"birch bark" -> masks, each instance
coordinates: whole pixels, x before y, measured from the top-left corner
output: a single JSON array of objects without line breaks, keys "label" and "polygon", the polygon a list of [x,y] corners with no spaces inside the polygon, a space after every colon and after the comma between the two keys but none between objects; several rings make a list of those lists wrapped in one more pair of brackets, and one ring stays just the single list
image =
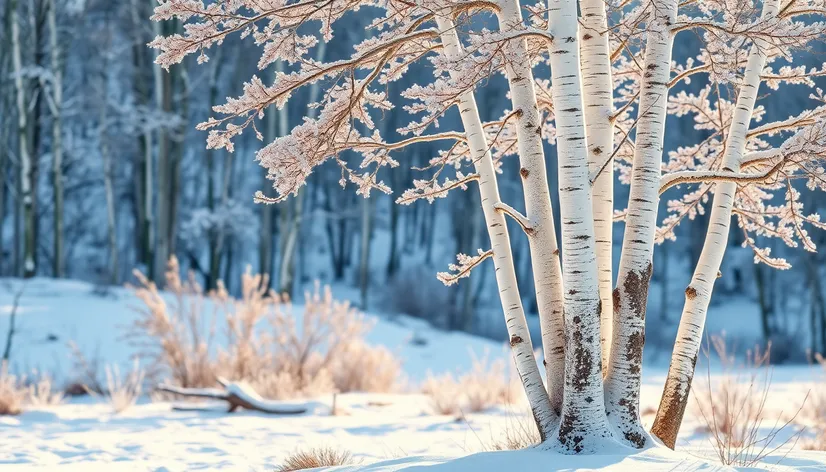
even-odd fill
[{"label": "birch bark", "polygon": [[26,93],[22,73],[22,60],[19,24],[18,4],[17,0],[11,0],[11,9],[12,60],[16,93],[16,103],[18,119],[18,134],[20,167],[19,172],[20,186],[20,193],[19,197],[22,201],[23,225],[24,236],[23,241],[23,275],[28,278],[34,276],[36,272],[34,253],[35,249],[34,232],[34,224],[32,172],[32,165],[29,146],[28,119],[28,111],[26,105]]},{"label": "birch bark", "polygon": [[[563,280],[547,175],[541,132],[542,124],[534,88],[534,78],[530,61],[512,61],[505,67],[511,93],[512,108],[517,114],[517,137],[526,215],[531,224],[531,231],[527,234],[529,243],[535,290],[541,326],[548,392],[555,413],[560,413],[563,401],[564,355],[565,344],[563,314]],[[523,27],[523,20],[518,0],[506,0],[501,4],[500,21],[502,31],[517,30]],[[526,40],[513,40],[509,45],[511,57],[527,57]]]},{"label": "birch bark", "polygon": [[53,116],[52,127],[52,165],[54,234],[53,257],[53,276],[61,279],[64,275],[64,241],[63,237],[64,223],[63,215],[64,211],[64,190],[62,169],[63,165],[62,123],[63,83],[63,73],[60,61],[60,53],[56,17],[57,4],[54,0],[50,0],[48,7],[48,26],[50,34],[50,48],[51,66],[53,78],[51,107]]},{"label": "birch bark", "polygon": [[575,452],[594,452],[605,438],[611,437],[604,406],[600,338],[600,314],[602,309],[599,294],[595,236],[584,120],[580,70],[577,5],[574,0],[548,0],[550,34],[555,38],[550,47],[552,86],[552,97],[554,102],[559,174],[559,193],[561,213],[564,274],[564,308],[566,345],[565,354],[565,392],[560,423],[559,440],[565,450]]},{"label": "birch bark", "polygon": [[[504,215],[495,208],[500,199],[496,175],[474,96],[472,91],[467,91],[460,98],[459,111],[479,179],[480,198],[493,252],[496,278],[511,345],[512,354],[543,441],[552,434],[557,417],[551,406],[548,394],[545,390],[534,355],[517,283],[509,236]],[[436,17],[445,54],[449,57],[457,59],[463,52],[452,21],[438,13]]]},{"label": "birch bark", "polygon": [[[736,182],[720,182],[715,190],[707,232],[701,254],[690,284],[686,290],[686,299],[664,390],[652,430],[667,446],[674,448],[687,403],[712,290],[727,246],[733,205],[737,186]],[[745,152],[747,136],[761,80],[761,73],[767,63],[765,52],[768,48],[755,44],[751,49],[738,95],[722,165],[723,170],[739,172]],[[762,13],[763,17],[778,15],[780,0],[764,0]]]},{"label": "birch bark", "polygon": [[583,94],[585,127],[588,154],[589,174],[600,172],[592,184],[592,200],[599,283],[599,290],[602,309],[600,316],[600,336],[602,351],[603,375],[608,366],[613,324],[612,290],[613,210],[613,159],[605,160],[613,153],[613,125],[611,121],[613,106],[613,89],[606,9],[604,0],[582,0],[580,4],[582,12],[581,53],[582,86],[588,92]]},{"label": "birch bark", "polygon": [[610,362],[607,370],[605,395],[607,412],[611,422],[623,440],[635,447],[642,448],[648,440],[648,436],[641,424],[639,414],[639,401],[643,348],[645,340],[645,318],[650,280],[653,269],[653,253],[659,202],[659,190],[673,39],[670,26],[676,22],[677,0],[660,0],[654,7],[646,29],[647,35],[643,82],[641,87],[634,156],[627,214],[620,263],[614,295],[614,322]]}]

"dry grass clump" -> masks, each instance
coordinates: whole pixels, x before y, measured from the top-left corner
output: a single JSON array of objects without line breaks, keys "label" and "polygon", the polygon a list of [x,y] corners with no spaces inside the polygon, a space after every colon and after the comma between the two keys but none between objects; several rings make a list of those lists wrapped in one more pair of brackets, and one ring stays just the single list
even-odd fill
[{"label": "dry grass clump", "polygon": [[4,361],[0,367],[0,415],[17,415],[21,413],[26,405],[35,407],[56,405],[62,402],[63,394],[52,389],[52,378],[34,371],[31,378],[10,374],[7,365]]},{"label": "dry grass clump", "polygon": [[[809,392],[807,399],[804,415],[810,426],[810,430],[814,433],[814,437],[804,441],[802,447],[808,450],[826,451],[826,377],[821,375],[817,384]],[[826,374],[826,359],[821,354],[817,353],[814,358],[818,365],[824,369],[824,374]]]},{"label": "dry grass clump", "polygon": [[[797,414],[783,424],[780,419],[764,425],[767,416],[766,407],[771,385],[771,371],[769,363],[770,344],[764,352],[758,347],[747,352],[744,362],[738,363],[734,355],[728,349],[724,338],[717,336],[711,338],[711,345],[721,362],[723,374],[717,382],[713,383],[709,366],[705,382],[694,382],[692,389],[696,402],[696,408],[703,420],[706,430],[711,436],[710,440],[720,461],[726,465],[751,466],[786,445],[791,439],[775,444],[776,436],[794,421]],[[709,349],[705,348],[705,355],[709,358]]]},{"label": "dry grass clump", "polygon": [[327,447],[321,447],[293,453],[284,460],[284,463],[275,468],[275,472],[289,472],[322,467],[329,467],[354,464],[355,462],[350,452],[335,449]]},{"label": "dry grass clump", "polygon": [[382,346],[371,346],[361,341],[345,343],[340,354],[340,362],[335,362],[335,367],[333,371],[333,381],[338,391],[343,393],[352,392],[385,393],[392,391],[396,386],[401,370],[401,365],[399,361],[389,350]]},{"label": "dry grass clump", "polygon": [[537,445],[542,441],[539,432],[532,419],[525,418],[523,421],[519,421],[516,425],[509,425],[505,430],[501,438],[491,444],[490,449],[498,451],[505,450],[516,450],[523,449]]},{"label": "dry grass clump", "polygon": [[106,366],[106,382],[107,386],[106,397],[115,412],[120,413],[134,405],[143,392],[144,370],[135,362],[132,369],[126,376],[122,376],[117,365],[113,367]]},{"label": "dry grass clump", "polygon": [[[133,289],[145,306],[138,311],[141,315],[130,330],[130,337],[145,348],[143,354],[151,360],[156,372],[182,387],[213,387],[218,376],[235,381],[246,381],[264,397],[275,399],[302,397],[352,390],[385,391],[393,386],[399,371],[399,363],[388,350],[365,346],[362,339],[372,327],[371,323],[347,302],[333,299],[329,286],[323,289],[317,284],[313,293],[306,292],[303,313],[297,312],[288,298],[279,296],[269,288],[267,275],[253,274],[249,268],[242,277],[240,298],[232,297],[221,282],[215,291],[204,293],[191,274],[187,280],[180,279],[178,262],[172,257],[166,275],[166,289],[172,293],[172,302],[168,303],[156,286],[140,273],[135,273],[141,285]],[[217,320],[223,325],[219,342]]]},{"label": "dry grass clump", "polygon": [[22,411],[22,407],[28,392],[27,388],[21,379],[9,373],[5,361],[0,367],[0,415],[19,415]]},{"label": "dry grass clump", "polygon": [[422,392],[430,397],[432,409],[437,413],[444,415],[457,415],[463,412],[479,412],[484,411],[496,405],[516,403],[520,398],[521,387],[507,369],[505,361],[500,359],[491,362],[486,354],[483,358],[474,358],[472,370],[458,378],[451,374],[446,374],[439,376],[429,375],[422,387]]},{"label": "dry grass clump", "polygon": [[28,383],[26,399],[26,404],[33,406],[50,406],[62,403],[64,396],[62,392],[53,389],[53,383],[51,377],[42,374],[37,371],[34,371],[30,380],[23,379],[24,382]]}]

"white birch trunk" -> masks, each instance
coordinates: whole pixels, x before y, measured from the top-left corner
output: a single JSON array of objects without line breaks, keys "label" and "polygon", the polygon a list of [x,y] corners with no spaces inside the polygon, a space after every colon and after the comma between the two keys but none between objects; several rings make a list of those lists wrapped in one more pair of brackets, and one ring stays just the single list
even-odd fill
[{"label": "white birch trunk", "polygon": [[[169,244],[167,240],[168,233],[167,228],[168,220],[166,216],[168,209],[168,167],[169,141],[167,131],[162,127],[158,129],[157,176],[158,185],[157,190],[158,197],[155,202],[156,206],[150,207],[155,211],[147,210],[147,214],[154,213],[157,217],[157,227],[153,228],[153,238],[150,242],[154,252],[153,257],[152,278],[158,285],[163,286],[165,269],[168,261],[169,253]],[[155,103],[158,110],[164,110],[164,95],[166,87],[164,73],[160,65],[156,63],[153,66],[153,76],[155,84]],[[153,29],[156,36],[161,35],[162,31],[161,23],[153,21]],[[149,191],[149,183],[151,169],[147,165],[147,194],[154,193]]]},{"label": "white birch trunk", "polygon": [[562,235],[564,274],[564,309],[566,338],[565,361],[565,392],[559,430],[559,440],[564,450],[571,452],[593,452],[611,435],[604,409],[600,338],[600,302],[595,237],[581,86],[579,51],[577,3],[572,0],[548,0],[550,33],[555,37],[550,49],[552,84],[557,140],[561,218],[563,222]]},{"label": "white birch trunk", "polygon": [[[521,167],[520,172],[524,192],[526,216],[531,223],[532,227],[528,237],[536,296],[541,326],[548,392],[554,412],[559,415],[563,401],[564,355],[563,288],[561,267],[541,133],[542,120],[538,109],[531,66],[528,61],[515,61],[507,65],[506,71],[511,93],[512,108],[517,114],[518,153]],[[523,21],[518,0],[507,0],[501,4],[500,16],[501,30],[505,31],[522,27]],[[509,45],[515,57],[527,57],[526,40],[515,40]]]},{"label": "white birch trunk", "polygon": [[[482,124],[472,91],[468,91],[460,97],[459,110],[479,180],[480,198],[494,256],[495,274],[510,340],[512,354],[541,436],[543,441],[552,434],[557,417],[551,406],[548,394],[545,390],[533,352],[532,345],[519,293],[509,237],[504,214],[496,210],[495,206],[500,200],[495,171]],[[436,21],[441,32],[441,38],[446,56],[456,58],[463,53],[452,22],[442,15],[436,15]]]},{"label": "white birch trunk", "polygon": [[54,241],[53,250],[53,277],[60,278],[65,275],[64,266],[64,241],[63,237],[64,221],[64,192],[62,168],[63,164],[62,131],[63,76],[60,60],[60,49],[56,22],[57,6],[55,0],[50,0],[48,7],[48,26],[50,33],[51,66],[53,79],[52,86],[53,91],[51,105],[53,114],[52,131],[52,164],[53,198]]},{"label": "white birch trunk", "polygon": [[640,421],[639,400],[643,349],[645,338],[645,314],[651,275],[653,270],[653,253],[659,202],[659,190],[673,39],[669,26],[676,22],[677,0],[663,0],[656,5],[646,28],[647,35],[643,82],[641,87],[636,134],[636,141],[626,222],[616,288],[614,292],[614,323],[610,361],[607,371],[605,396],[607,413],[612,424],[619,433],[620,438],[632,446],[642,448],[648,440],[648,436]]},{"label": "white birch trunk", "polygon": [[20,193],[19,197],[22,201],[24,241],[23,243],[24,277],[33,277],[36,272],[35,262],[34,219],[33,204],[32,165],[28,142],[28,126],[26,100],[26,93],[22,75],[22,59],[19,24],[18,5],[17,0],[12,0],[11,11],[12,61],[14,76],[14,83],[16,91],[16,103],[18,118],[18,128]]},{"label": "white birch trunk", "polygon": [[608,366],[613,324],[612,290],[613,210],[613,188],[614,182],[613,159],[608,159],[613,153],[613,125],[611,121],[613,106],[613,89],[606,10],[606,3],[602,0],[581,0],[580,5],[582,12],[581,44],[581,56],[583,95],[586,138],[588,152],[589,174],[600,172],[592,185],[592,201],[599,282],[599,290],[602,307],[600,322],[600,335],[602,351],[603,375]]},{"label": "white birch trunk", "polygon": [[[733,182],[721,182],[715,190],[707,233],[698,263],[686,292],[686,298],[664,391],[652,430],[668,447],[674,447],[687,403],[704,327],[706,315],[712,292],[728,241],[732,211],[737,184]],[[760,76],[766,64],[765,47],[752,46],[737,99],[721,169],[739,172],[745,152],[746,140],[761,80]],[[778,14],[780,0],[766,0],[763,4],[762,16],[773,16]]]},{"label": "white birch trunk", "polygon": [[[297,241],[300,235],[303,218],[304,205],[308,190],[308,184],[301,187],[297,195],[288,201],[292,211],[292,218],[282,226],[282,237],[286,239],[282,247],[282,257],[279,278],[281,293],[287,293],[292,294],[296,271],[296,259],[298,246]],[[278,118],[279,136],[284,136],[288,134],[288,117],[287,106],[277,110]],[[313,103],[317,101],[320,92],[318,83],[314,83],[310,86],[308,103]],[[318,46],[315,59],[320,62],[324,60],[326,53],[327,43],[323,42]],[[316,108],[308,110],[308,116],[313,119],[317,112]],[[283,65],[279,62],[276,66],[278,70],[283,69]],[[363,295],[363,301],[367,298]]]},{"label": "white birch trunk", "polygon": [[[107,235],[109,250],[108,282],[113,285],[118,284],[118,276],[119,268],[115,202],[113,180],[113,167],[109,143],[107,134],[108,120],[108,96],[104,92],[100,121],[100,150],[103,163],[104,191],[105,190],[107,222]],[[103,90],[107,90],[104,79]]]}]

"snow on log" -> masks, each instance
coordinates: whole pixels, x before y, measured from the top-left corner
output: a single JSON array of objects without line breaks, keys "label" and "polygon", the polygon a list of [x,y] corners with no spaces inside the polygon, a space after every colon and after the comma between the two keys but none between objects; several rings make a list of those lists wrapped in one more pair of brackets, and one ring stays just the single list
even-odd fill
[{"label": "snow on log", "polygon": [[[256,411],[276,415],[301,415],[320,405],[316,402],[300,403],[294,403],[264,399],[248,384],[240,382],[230,382],[219,377],[218,381],[224,389],[206,388],[184,388],[161,384],[156,389],[160,391],[188,397],[222,400],[229,403],[228,412],[232,412],[240,407],[247,410]],[[175,409],[201,411],[212,410],[204,407],[186,408],[181,408],[175,407]]]}]

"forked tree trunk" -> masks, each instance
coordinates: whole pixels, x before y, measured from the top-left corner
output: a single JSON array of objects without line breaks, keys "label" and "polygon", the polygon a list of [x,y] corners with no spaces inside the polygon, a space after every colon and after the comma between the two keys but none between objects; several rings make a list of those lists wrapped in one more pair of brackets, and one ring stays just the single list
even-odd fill
[{"label": "forked tree trunk", "polygon": [[676,22],[677,0],[666,0],[654,12],[646,28],[647,35],[644,74],[641,87],[629,200],[620,263],[614,295],[614,325],[610,361],[607,371],[605,399],[609,418],[623,440],[635,447],[641,448],[648,442],[648,435],[640,423],[639,404],[643,350],[645,339],[645,318],[648,293],[653,266],[653,254],[659,199],[658,195],[660,179],[673,39],[670,26]]},{"label": "forked tree trunk", "polygon": [[[534,355],[517,283],[509,236],[504,214],[496,210],[496,204],[501,201],[492,160],[473,93],[469,91],[460,96],[459,110],[476,171],[479,176],[480,197],[493,255],[496,278],[509,336],[512,354],[542,440],[552,436],[557,417],[551,406],[548,394],[545,390]],[[453,23],[442,15],[435,15],[446,56],[454,59],[461,56],[462,50]]]},{"label": "forked tree trunk", "polygon": [[588,166],[580,71],[577,4],[569,0],[548,0],[550,34],[555,38],[550,46],[551,71],[557,142],[561,218],[564,223],[562,230],[564,276],[564,311],[566,339],[565,360],[565,392],[559,428],[559,440],[565,450],[572,452],[594,452],[611,434],[604,408],[600,337],[600,302],[594,224]]},{"label": "forked tree trunk", "polygon": [[[728,241],[733,204],[737,186],[737,182],[720,182],[715,189],[708,229],[702,251],[691,281],[685,293],[686,298],[663,394],[653,427],[652,432],[668,446],[674,448],[687,403],[703,332],[707,312],[712,292]],[[752,45],[731,123],[721,169],[739,172],[746,145],[747,136],[761,80],[760,76],[766,64],[766,45]],[[778,15],[780,0],[764,0],[762,13],[764,17]]]},{"label": "forked tree trunk", "polygon": [[580,6],[582,11],[581,46],[582,89],[587,91],[583,96],[586,139],[588,147],[589,174],[598,173],[591,188],[600,295],[602,310],[600,316],[600,336],[602,348],[602,365],[604,374],[608,365],[613,324],[612,285],[613,219],[613,194],[614,178],[612,153],[613,149],[613,125],[611,121],[613,106],[613,89],[606,9],[604,0],[582,0]]},{"label": "forked tree trunk", "polygon": [[[508,63],[506,71],[511,93],[512,108],[516,115],[518,147],[521,180],[524,188],[526,216],[530,226],[527,234],[531,256],[533,276],[541,329],[549,396],[555,413],[560,414],[563,400],[564,354],[565,341],[563,317],[563,288],[561,267],[541,133],[542,121],[537,104],[533,74],[530,63],[526,61],[513,61]],[[523,21],[519,0],[508,0],[503,2],[500,14],[500,29],[506,31],[522,27]],[[527,57],[526,40],[514,40],[508,46],[515,57]]]}]

